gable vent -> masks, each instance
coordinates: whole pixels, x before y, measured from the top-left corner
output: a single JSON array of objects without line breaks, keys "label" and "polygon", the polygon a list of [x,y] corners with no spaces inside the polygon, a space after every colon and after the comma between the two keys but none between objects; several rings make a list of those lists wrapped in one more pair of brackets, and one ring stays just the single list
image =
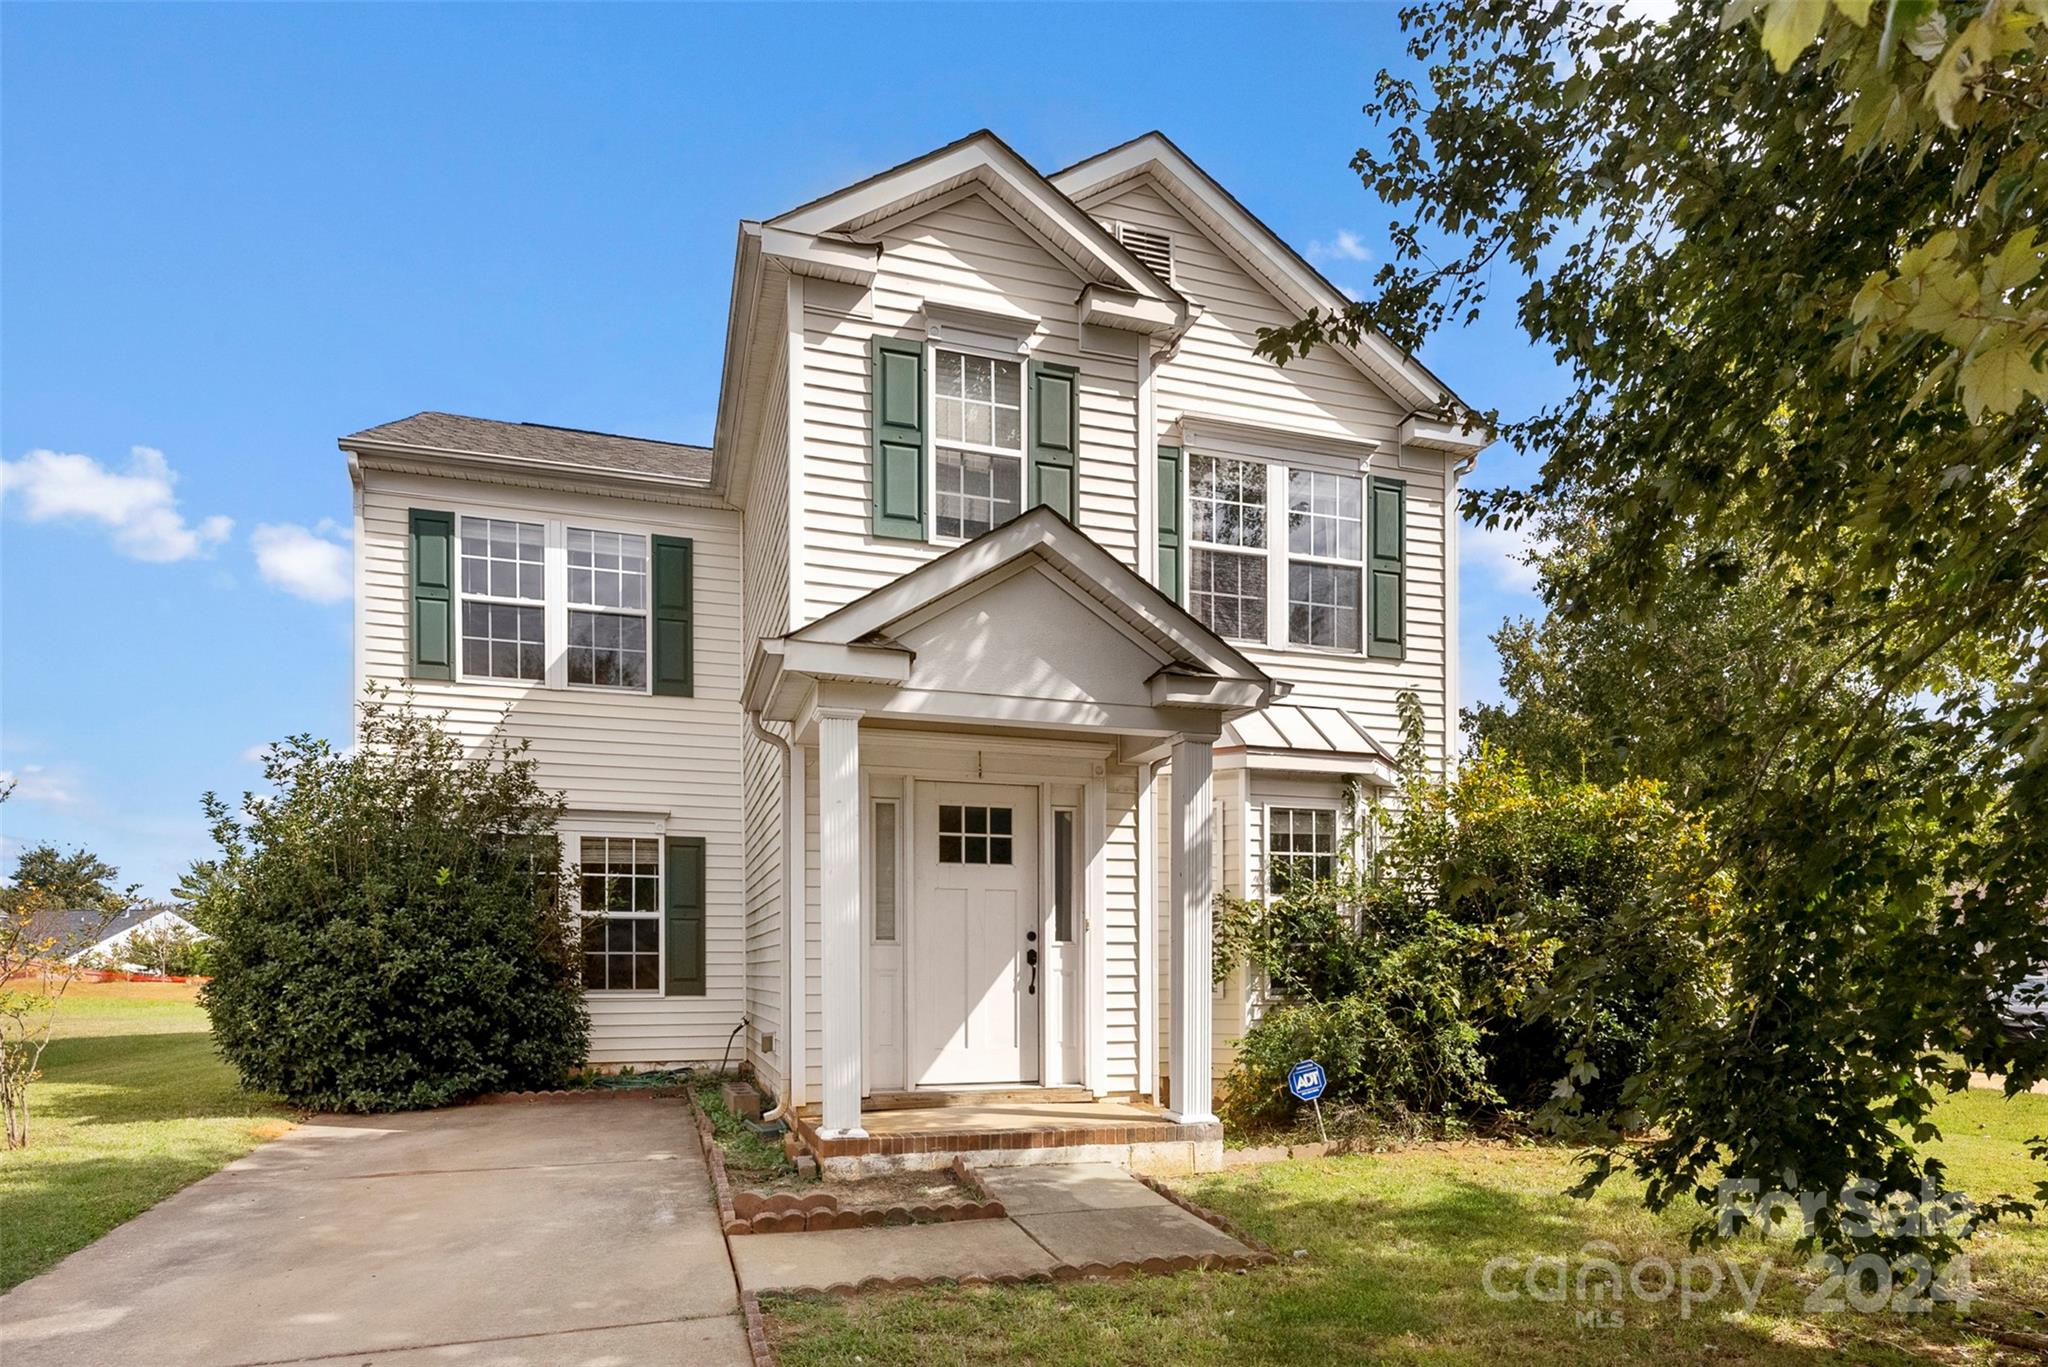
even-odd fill
[{"label": "gable vent", "polygon": [[1143,229],[1126,224],[1119,226],[1118,239],[1125,248],[1164,283],[1170,283],[1172,276],[1172,250],[1171,237],[1166,233]]}]

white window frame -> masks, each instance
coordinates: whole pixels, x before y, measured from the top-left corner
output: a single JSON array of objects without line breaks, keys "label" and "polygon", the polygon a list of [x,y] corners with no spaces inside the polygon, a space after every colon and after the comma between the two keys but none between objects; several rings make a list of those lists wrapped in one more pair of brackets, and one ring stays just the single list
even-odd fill
[{"label": "white window frame", "polygon": [[[903,800],[895,796],[869,798],[867,828],[864,832],[864,841],[869,851],[871,872],[866,893],[869,906],[868,939],[875,944],[900,947],[904,939],[905,907],[905,838]],[[875,895],[880,889],[879,871],[873,867],[873,857],[882,847],[880,825],[876,818],[883,808],[889,809],[892,817],[892,919],[888,937],[880,935],[879,908]]]},{"label": "white window frame", "polygon": [[[652,696],[654,652],[652,606],[654,588],[653,539],[658,534],[694,538],[702,534],[688,529],[669,530],[577,516],[537,516],[533,512],[454,500],[435,500],[454,516],[454,682],[479,689],[525,692],[541,688],[627,697]],[[572,524],[579,529],[611,532],[642,538],[646,544],[648,573],[647,599],[649,664],[645,683],[640,690],[600,685],[572,685],[567,680],[568,612],[567,530]],[[543,601],[509,600],[464,593],[461,582],[460,555],[461,522],[466,517],[543,526]],[[464,669],[461,624],[462,603],[471,600],[543,607],[544,672],[541,681],[470,674]]]},{"label": "white window frame", "polygon": [[[655,655],[652,599],[655,589],[652,532],[611,525],[596,521],[563,519],[549,522],[551,548],[555,531],[559,529],[561,573],[560,580],[560,687],[570,690],[629,696],[651,696]],[[578,610],[617,615],[634,615],[636,610],[575,603],[569,596],[568,532],[573,530],[636,538],[642,543],[645,585],[642,606],[636,612],[643,622],[645,657],[642,685],[637,688],[597,684],[577,684],[568,679],[568,626],[570,613]]]},{"label": "white window frame", "polygon": [[[545,520],[503,512],[455,511],[454,564],[455,616],[454,627],[454,676],[460,683],[529,688],[546,684],[551,669],[554,637],[549,611],[549,523]],[[542,596],[538,600],[468,592],[464,587],[463,524],[470,520],[511,523],[516,526],[539,526],[542,531]],[[539,679],[470,673],[466,667],[465,629],[466,605],[472,603],[541,609],[543,621],[542,650],[543,671]]]},{"label": "white window frame", "polygon": [[[1186,551],[1184,605],[1193,613],[1194,552],[1200,551],[1242,555],[1263,554],[1266,560],[1266,634],[1262,637],[1225,639],[1278,651],[1330,655],[1346,659],[1366,659],[1370,633],[1369,606],[1365,596],[1364,569],[1368,552],[1369,520],[1365,515],[1365,501],[1370,495],[1370,471],[1355,461],[1296,454],[1266,456],[1201,445],[1183,446],[1182,511]],[[1262,551],[1197,540],[1194,535],[1194,462],[1199,459],[1238,461],[1263,466],[1266,483],[1266,545]],[[1361,517],[1359,560],[1291,553],[1288,546],[1288,484],[1291,471],[1351,479],[1359,485]],[[1292,642],[1289,638],[1289,563],[1294,560],[1354,569],[1360,574],[1360,642],[1355,649]]]},{"label": "white window frame", "polygon": [[[1369,490],[1364,472],[1350,473],[1326,470],[1304,464],[1289,464],[1281,468],[1276,484],[1281,494],[1282,536],[1292,531],[1286,520],[1290,512],[1287,500],[1293,473],[1352,481],[1357,486],[1359,515],[1359,554],[1356,560],[1293,551],[1289,545],[1278,548],[1283,556],[1282,577],[1278,595],[1287,616],[1273,633],[1289,650],[1309,650],[1351,656],[1365,654],[1369,632],[1365,576],[1367,521],[1365,515],[1365,503]],[[1296,642],[1291,639],[1291,566],[1297,561],[1305,564],[1324,565],[1354,571],[1357,584],[1358,644],[1354,647]]]},{"label": "white window frame", "polygon": [[1261,901],[1270,903],[1277,894],[1273,884],[1276,857],[1273,845],[1275,814],[1282,812],[1328,813],[1332,819],[1333,842],[1332,852],[1333,870],[1344,849],[1345,841],[1341,808],[1338,804],[1306,799],[1282,799],[1262,803],[1260,887]]},{"label": "white window frame", "polygon": [[[930,511],[927,535],[932,544],[957,545],[973,538],[942,534],[939,529],[938,474],[941,447],[998,458],[1016,457],[1019,476],[1019,516],[1030,510],[1031,380],[1029,356],[1022,350],[1006,351],[999,347],[972,344],[958,340],[927,339],[925,356],[924,421],[928,439],[926,506]],[[943,351],[971,357],[1015,364],[1019,372],[1019,445],[1015,451],[963,440],[942,440],[936,428],[938,354]]]},{"label": "white window frame", "polygon": [[[667,850],[663,832],[591,826],[566,831],[558,827],[558,835],[564,842],[575,841],[575,870],[574,911],[577,918],[577,973],[582,992],[587,996],[656,998],[663,995],[667,979],[666,970],[666,878]],[[648,840],[654,844],[656,879],[654,912],[587,912],[582,906],[582,841],[588,839],[623,840],[627,841]],[[656,985],[652,988],[593,988],[582,984],[583,964],[582,932],[591,919],[651,920],[656,924],[657,953]]]},{"label": "white window frame", "polygon": [[[1265,595],[1265,635],[1258,637],[1227,636],[1223,639],[1256,644],[1269,644],[1273,634],[1273,546],[1275,534],[1272,463],[1245,456],[1198,451],[1184,454],[1185,518],[1182,524],[1187,530],[1188,555],[1184,573],[1187,580],[1183,596],[1193,612],[1195,553],[1202,552],[1264,561],[1266,578]],[[1197,461],[1224,462],[1251,466],[1261,471],[1265,495],[1264,545],[1255,547],[1199,540],[1195,537],[1193,515],[1197,501],[1194,465]]]}]

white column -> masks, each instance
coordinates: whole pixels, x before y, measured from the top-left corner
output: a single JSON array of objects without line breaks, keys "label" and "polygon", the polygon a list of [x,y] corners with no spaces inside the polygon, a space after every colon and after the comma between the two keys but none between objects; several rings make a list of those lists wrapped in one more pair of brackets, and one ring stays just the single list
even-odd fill
[{"label": "white column", "polygon": [[861,1136],[862,993],[860,939],[861,903],[859,711],[821,708],[816,711],[819,739],[822,1047],[822,1133],[828,1136]]},{"label": "white column", "polygon": [[1175,739],[1171,758],[1170,941],[1169,988],[1170,995],[1169,1072],[1171,1113],[1182,1123],[1211,1122],[1211,1039],[1212,845],[1214,829],[1211,737],[1182,737]]}]

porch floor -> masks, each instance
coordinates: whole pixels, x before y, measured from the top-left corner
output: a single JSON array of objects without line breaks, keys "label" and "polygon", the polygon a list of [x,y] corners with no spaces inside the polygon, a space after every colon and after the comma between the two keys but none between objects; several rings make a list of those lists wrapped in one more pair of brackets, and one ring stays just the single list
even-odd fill
[{"label": "porch floor", "polygon": [[1206,1161],[1211,1149],[1220,1164],[1222,1131],[1217,1123],[1181,1125],[1160,1108],[1140,1102],[1008,1100],[863,1112],[864,1137],[819,1137],[817,1110],[808,1107],[794,1118],[797,1136],[829,1176],[852,1177],[903,1168],[942,1166],[958,1155],[971,1165],[1004,1166],[1048,1162],[1105,1161],[1142,1170],[1183,1171],[1217,1165]]}]

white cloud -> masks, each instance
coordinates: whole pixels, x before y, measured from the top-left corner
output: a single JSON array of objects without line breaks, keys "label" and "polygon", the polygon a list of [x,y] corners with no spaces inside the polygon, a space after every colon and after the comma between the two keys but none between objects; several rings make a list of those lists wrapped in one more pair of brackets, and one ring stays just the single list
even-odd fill
[{"label": "white cloud", "polygon": [[251,533],[250,544],[263,580],[302,599],[322,603],[338,602],[352,595],[351,553],[344,534],[334,523],[324,520],[312,530],[297,524],[261,524]]},{"label": "white cloud", "polygon": [[239,757],[241,762],[249,764],[262,764],[266,759],[270,746],[268,742],[251,745],[240,752]]},{"label": "white cloud", "polygon": [[1339,230],[1334,239],[1329,241],[1315,240],[1309,244],[1308,253],[1311,260],[1318,263],[1341,261],[1364,262],[1372,258],[1371,250],[1356,233],[1350,230]]},{"label": "white cloud", "polygon": [[187,523],[172,489],[178,478],[159,449],[136,446],[125,471],[112,471],[90,456],[39,449],[14,462],[0,461],[0,495],[20,499],[21,514],[30,521],[94,521],[108,528],[118,549],[135,559],[157,563],[181,561],[205,553],[228,537],[234,523],[225,516],[207,516],[195,526]]},{"label": "white cloud", "polygon": [[1527,558],[1538,548],[1526,526],[1515,529],[1467,525],[1459,529],[1460,569],[1475,570],[1487,576],[1494,588],[1525,593],[1534,589],[1538,581],[1537,569]]},{"label": "white cloud", "polygon": [[12,786],[12,800],[27,802],[43,802],[67,806],[77,801],[77,794],[67,779],[39,764],[28,764],[15,769],[0,769],[0,791]]}]

